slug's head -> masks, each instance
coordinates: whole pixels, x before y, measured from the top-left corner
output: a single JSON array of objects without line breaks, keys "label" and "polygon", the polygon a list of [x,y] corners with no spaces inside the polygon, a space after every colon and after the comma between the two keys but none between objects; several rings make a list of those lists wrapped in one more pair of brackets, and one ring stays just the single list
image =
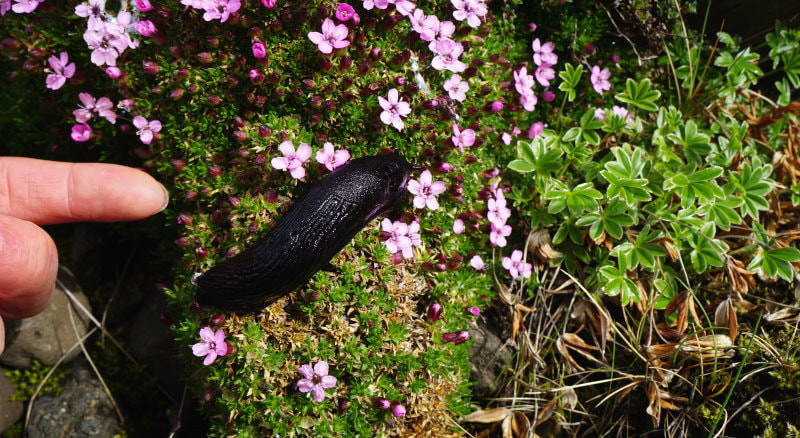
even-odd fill
[{"label": "slug's head", "polygon": [[394,205],[404,198],[407,193],[407,184],[414,167],[403,158],[395,155],[385,155],[380,157],[383,162],[379,169],[385,182],[384,199],[390,205]]}]

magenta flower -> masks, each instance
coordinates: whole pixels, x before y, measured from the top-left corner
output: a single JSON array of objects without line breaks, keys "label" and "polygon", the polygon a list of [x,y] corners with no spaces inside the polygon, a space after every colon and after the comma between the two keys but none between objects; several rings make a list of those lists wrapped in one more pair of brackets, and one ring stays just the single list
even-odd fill
[{"label": "magenta flower", "polygon": [[346,3],[341,3],[337,8],[335,12],[336,18],[343,22],[348,21],[352,18],[355,13],[354,8],[350,5]]},{"label": "magenta flower", "polygon": [[330,172],[344,164],[350,157],[350,153],[346,150],[335,150],[333,144],[327,141],[323,146],[322,150],[317,151],[316,156],[316,161],[324,165]]},{"label": "magenta flower", "polygon": [[464,51],[462,44],[449,39],[441,39],[432,43],[436,49],[433,50],[436,55],[431,62],[431,66],[437,70],[441,70],[445,69],[455,73],[463,72],[466,68],[466,64],[458,59]]},{"label": "magenta flower", "polygon": [[396,417],[402,417],[406,415],[406,410],[405,406],[397,402],[392,402],[391,407],[392,414]]},{"label": "magenta flower", "polygon": [[480,316],[481,313],[479,308],[475,306],[471,306],[467,308],[467,312],[472,315],[478,317],[476,316]]},{"label": "magenta flower", "polygon": [[124,72],[119,68],[115,66],[110,66],[105,69],[105,72],[109,78],[114,79],[118,79],[124,75]]},{"label": "magenta flower", "polygon": [[458,218],[454,220],[453,227],[452,227],[454,234],[459,235],[465,232],[465,225],[462,219]]},{"label": "magenta flower", "polygon": [[455,9],[452,16],[458,21],[462,21],[466,20],[468,25],[473,28],[480,26],[481,18],[489,11],[483,0],[450,0]]},{"label": "magenta flower", "polygon": [[485,268],[485,264],[481,257],[478,255],[474,255],[470,260],[470,266],[477,270],[484,270]]},{"label": "magenta flower", "polygon": [[329,371],[329,365],[324,361],[319,361],[312,368],[312,364],[305,364],[299,367],[298,372],[305,377],[297,382],[298,391],[305,393],[311,392],[313,401],[319,403],[325,399],[325,389],[332,388],[336,385],[337,379],[333,376],[328,375]]},{"label": "magenta flower", "polygon": [[87,18],[89,29],[96,29],[104,26],[105,20],[106,18],[104,14],[105,0],[89,0],[88,3],[81,3],[80,5],[76,6],[74,11],[76,15]]},{"label": "magenta flower", "polygon": [[270,9],[274,8],[276,4],[276,0],[261,0],[262,5],[266,8]]},{"label": "magenta flower", "polygon": [[442,306],[438,303],[432,303],[429,307],[426,314],[429,321],[433,323],[437,322],[440,318],[442,310]]},{"label": "magenta flower", "polygon": [[387,125],[391,124],[395,129],[400,130],[404,129],[404,124],[402,118],[411,113],[411,107],[407,102],[399,100],[399,95],[397,89],[393,88],[388,93],[386,98],[379,96],[378,98],[380,106],[383,110],[380,115],[381,121]]},{"label": "magenta flower", "polygon": [[488,210],[487,217],[490,222],[500,225],[506,223],[507,219],[511,216],[511,210],[506,207],[506,199],[501,196],[494,199],[488,199]]},{"label": "magenta flower", "polygon": [[58,58],[54,56],[49,57],[48,60],[52,72],[46,77],[46,88],[53,90],[57,90],[65,84],[67,79],[72,77],[75,73],[76,68],[74,63],[69,63],[67,52],[61,52]]},{"label": "magenta flower", "polygon": [[43,2],[45,0],[15,0],[15,4],[12,6],[12,10],[16,13],[30,13],[34,11],[38,7],[39,3]]},{"label": "magenta flower", "polygon": [[502,266],[510,272],[511,276],[515,279],[519,277],[530,278],[531,274],[532,264],[524,262],[522,250],[514,250],[510,258],[505,256],[502,261]]},{"label": "magenta flower", "polygon": [[143,144],[150,144],[153,139],[155,133],[159,132],[162,128],[161,122],[157,120],[148,121],[143,116],[137,116],[133,118],[133,125],[137,128],[137,132]]},{"label": "magenta flower", "polygon": [[251,49],[252,49],[252,53],[255,58],[261,59],[266,57],[267,53],[266,48],[264,44],[260,42],[255,42],[254,44],[253,42]]},{"label": "magenta flower", "polygon": [[274,168],[281,170],[285,170],[289,171],[292,177],[299,180],[305,176],[304,164],[308,161],[312,153],[311,147],[305,143],[301,143],[295,152],[294,144],[290,141],[284,141],[279,146],[279,150],[283,153],[283,157],[272,158],[271,163]]},{"label": "magenta flower", "polygon": [[462,80],[461,76],[457,74],[453,74],[449,79],[444,82],[444,88],[448,93],[450,98],[457,101],[462,102],[466,99],[466,93],[469,89],[469,86],[467,82]]},{"label": "magenta flower", "polygon": [[192,346],[193,354],[198,357],[205,356],[203,363],[203,365],[209,365],[214,362],[218,356],[223,356],[228,353],[228,349],[224,333],[220,328],[215,332],[209,327],[205,327],[200,330],[199,334],[202,341]]},{"label": "magenta flower", "polygon": [[4,16],[10,9],[11,11],[11,0],[0,0],[0,16]]},{"label": "magenta flower", "polygon": [[470,129],[466,129],[462,131],[460,129],[456,124],[452,124],[452,129],[454,134],[451,138],[454,145],[458,148],[461,153],[465,152],[464,148],[474,145],[475,141],[475,134],[474,130]]},{"label": "magenta flower", "polygon": [[408,0],[390,0],[390,3],[394,3],[397,12],[404,16],[410,16],[411,12],[415,10],[416,6],[414,3]]},{"label": "magenta flower", "polygon": [[555,71],[550,64],[544,63],[539,65],[534,74],[534,75],[537,80],[541,85],[546,87],[550,85],[549,81],[555,78]]},{"label": "magenta flower", "polygon": [[79,123],[85,122],[96,116],[103,117],[113,124],[115,124],[116,119],[116,115],[113,109],[113,103],[106,97],[102,97],[96,101],[94,97],[87,93],[79,93],[79,99],[83,105],[83,107],[73,111],[73,115]]},{"label": "magenta flower", "polygon": [[221,22],[225,22],[229,18],[230,14],[239,10],[241,6],[240,0],[203,0],[202,2],[205,12],[202,18],[206,21],[211,21],[217,19]]},{"label": "magenta flower", "polygon": [[605,68],[601,70],[599,66],[596,65],[592,67],[590,81],[595,91],[600,94],[603,94],[603,92],[611,89],[611,85],[609,81],[611,74],[609,70]]},{"label": "magenta flower", "polygon": [[336,25],[332,19],[324,19],[322,26],[322,33],[316,32],[309,32],[308,37],[313,43],[318,45],[318,49],[324,54],[328,54],[332,53],[334,49],[344,48],[350,45],[350,42],[345,39],[348,35],[348,28],[343,24]]},{"label": "magenta flower", "polygon": [[555,93],[549,90],[545,90],[542,94],[542,98],[544,102],[552,102],[555,98]]},{"label": "magenta flower", "polygon": [[413,247],[422,245],[421,239],[419,233],[420,226],[418,221],[414,221],[409,225],[399,221],[393,222],[386,217],[381,224],[382,230],[388,237],[384,244],[391,254],[402,253],[403,258],[413,258]]},{"label": "magenta flower", "polygon": [[93,131],[89,125],[85,123],[81,123],[72,126],[71,131],[71,137],[74,141],[79,142],[84,142],[88,141],[91,137]]},{"label": "magenta flower", "polygon": [[436,196],[442,193],[446,190],[446,184],[442,181],[433,181],[431,171],[425,170],[420,175],[419,180],[409,180],[407,187],[408,191],[415,195],[413,202],[414,206],[419,209],[423,209],[427,206],[430,210],[435,210],[439,208],[439,204],[436,198]]},{"label": "magenta flower", "polygon": [[372,406],[376,409],[388,409],[391,405],[390,401],[385,398],[381,397],[374,397],[372,400]]},{"label": "magenta flower", "polygon": [[137,32],[143,36],[148,37],[155,35],[158,32],[153,22],[149,20],[144,20],[139,22],[135,26]]},{"label": "magenta flower", "polygon": [[151,0],[136,0],[135,3],[137,9],[141,12],[147,12],[153,10],[153,7],[150,1]]},{"label": "magenta flower", "polygon": [[542,45],[540,41],[537,37],[532,43],[532,47],[534,52],[533,56],[533,60],[536,65],[541,66],[542,64],[555,65],[558,61],[558,56],[553,52],[554,46],[552,42],[547,42]]},{"label": "magenta flower", "polygon": [[542,133],[544,129],[544,124],[540,121],[541,122],[536,122],[532,124],[528,130],[527,135],[528,139],[532,139],[536,137]]},{"label": "magenta flower", "polygon": [[520,100],[519,98],[520,105],[522,105],[525,110],[530,112],[535,110],[536,105],[538,100],[535,94],[531,93],[529,94],[524,94],[520,95]]},{"label": "magenta flower", "polygon": [[430,42],[435,38],[436,33],[439,23],[438,17],[434,15],[426,16],[422,10],[418,8],[414,12],[414,13],[408,17],[412,25],[412,29],[417,32],[422,40]]}]

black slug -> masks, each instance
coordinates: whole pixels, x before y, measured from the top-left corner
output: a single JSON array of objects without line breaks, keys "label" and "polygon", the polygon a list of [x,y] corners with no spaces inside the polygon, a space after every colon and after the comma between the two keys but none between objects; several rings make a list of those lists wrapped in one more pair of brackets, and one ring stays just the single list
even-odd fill
[{"label": "black slug", "polygon": [[250,248],[230,259],[224,260],[194,280],[198,288],[197,300],[200,304],[238,311],[254,311],[262,308],[304,284],[315,273],[322,268],[371,220],[391,209],[405,197],[407,180],[414,167],[402,158],[394,155],[381,155],[355,159],[336,169],[309,189],[284,215],[270,231]]}]

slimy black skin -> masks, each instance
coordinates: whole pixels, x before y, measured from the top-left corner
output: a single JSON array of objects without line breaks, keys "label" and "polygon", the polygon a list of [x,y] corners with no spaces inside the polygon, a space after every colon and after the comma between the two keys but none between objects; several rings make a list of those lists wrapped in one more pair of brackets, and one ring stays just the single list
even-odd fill
[{"label": "slimy black skin", "polygon": [[370,221],[396,206],[406,195],[406,185],[410,174],[414,167],[396,154],[357,158],[336,169],[309,189],[284,215],[273,228],[250,248],[232,258],[223,261],[195,279],[198,288],[197,299],[199,303],[229,310],[249,312],[259,310],[306,283],[312,275],[329,264],[330,260]]}]

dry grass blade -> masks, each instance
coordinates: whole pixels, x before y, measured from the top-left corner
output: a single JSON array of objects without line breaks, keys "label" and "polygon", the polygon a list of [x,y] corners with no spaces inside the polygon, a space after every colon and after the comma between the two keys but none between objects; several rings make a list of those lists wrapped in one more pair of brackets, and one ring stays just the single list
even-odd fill
[{"label": "dry grass blade", "polygon": [[464,420],[469,422],[484,423],[493,423],[502,421],[509,416],[513,415],[513,411],[507,408],[501,407],[486,410],[480,409],[475,411],[464,417]]},{"label": "dry grass blade", "polygon": [[658,387],[656,383],[650,380],[646,385],[645,390],[648,401],[648,405],[646,411],[650,416],[653,422],[654,428],[659,426],[661,415],[661,406]]},{"label": "dry grass blade", "polygon": [[556,347],[558,351],[567,362],[571,368],[573,372],[582,372],[586,370],[578,364],[570,354],[564,342],[563,337],[559,336],[556,342]]},{"label": "dry grass blade", "polygon": [[726,271],[730,280],[731,287],[735,292],[745,294],[755,289],[755,280],[754,273],[746,269],[745,268],[743,263],[733,257],[728,257],[726,264]]},{"label": "dry grass blade", "polygon": [[734,352],[731,348],[734,344],[728,335],[709,335],[691,338],[687,340],[679,347],[679,351],[686,356],[690,357],[695,360],[702,361],[707,359],[728,358],[733,357]]},{"label": "dry grass blade", "polygon": [[720,303],[715,310],[715,314],[714,325],[718,327],[727,327],[729,332],[728,335],[733,342],[738,335],[738,320],[732,300],[729,298]]}]

